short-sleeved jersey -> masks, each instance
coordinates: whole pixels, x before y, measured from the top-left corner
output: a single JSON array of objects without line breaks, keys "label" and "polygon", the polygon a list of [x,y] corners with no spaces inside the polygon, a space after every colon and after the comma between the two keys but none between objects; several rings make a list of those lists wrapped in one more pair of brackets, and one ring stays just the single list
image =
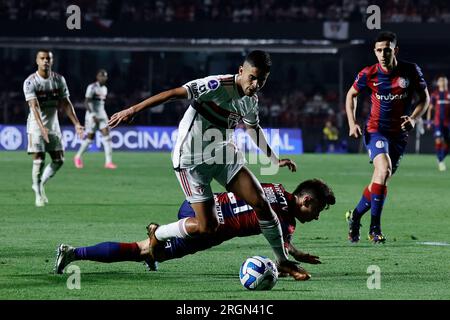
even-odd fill
[{"label": "short-sleeved jersey", "polygon": [[397,66],[390,72],[384,71],[378,63],[367,67],[359,72],[353,84],[353,88],[359,92],[367,88],[371,90],[371,108],[369,116],[366,123],[366,130],[370,133],[378,132],[384,134],[390,134],[397,135],[402,133],[401,126],[402,121],[401,116],[410,115],[414,93],[425,89],[427,86],[421,70],[416,64],[402,61],[398,61]]},{"label": "short-sleeved jersey", "polygon": [[[44,126],[48,128],[49,132],[55,134],[60,133],[59,123],[57,113],[57,108],[61,99],[69,96],[69,91],[64,77],[52,71],[47,79],[42,78],[36,71],[24,81],[23,88],[26,102],[36,98],[40,107],[40,116]],[[36,119],[31,109],[27,121],[27,132],[40,132]]]},{"label": "short-sleeved jersey", "polygon": [[[232,193],[218,193],[214,194],[214,198],[219,222],[219,226],[216,235],[218,240],[225,241],[234,237],[242,237],[259,234],[261,233],[259,222],[255,211],[244,200],[240,199]],[[265,194],[272,208],[279,218],[283,234],[284,241],[286,246],[290,243],[296,226],[295,214],[296,206],[294,195],[287,192],[281,184],[269,184],[263,183],[262,186]]]},{"label": "short-sleeved jersey", "polygon": [[450,126],[450,93],[448,90],[442,91],[437,90],[432,93],[430,105],[431,104],[434,110],[434,124],[436,127],[445,126]]},{"label": "short-sleeved jersey", "polygon": [[94,114],[96,115],[100,115],[104,113],[105,113],[105,102],[108,91],[106,86],[102,84],[101,86],[99,82],[96,82],[89,84],[86,90],[85,98],[90,99],[92,103],[93,107]]},{"label": "short-sleeved jersey", "polygon": [[[238,91],[236,81],[237,75],[217,75],[191,81],[183,85],[188,94],[188,99],[193,101],[185,113],[179,125],[178,132],[178,137],[173,152],[172,157],[174,168],[185,167],[193,163],[198,164],[208,161],[203,152],[207,146],[217,151],[225,147],[231,143],[232,135],[232,131],[241,120],[248,125],[256,125],[259,123],[258,112],[258,98],[256,95],[252,96],[241,96]],[[220,139],[212,138],[204,133],[208,132],[216,137],[221,135]],[[196,143],[200,143],[200,148]]]}]

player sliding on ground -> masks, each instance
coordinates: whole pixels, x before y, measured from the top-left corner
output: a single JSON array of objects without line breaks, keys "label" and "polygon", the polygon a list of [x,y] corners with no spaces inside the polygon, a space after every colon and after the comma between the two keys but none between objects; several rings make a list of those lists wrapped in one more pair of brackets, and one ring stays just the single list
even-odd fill
[{"label": "player sliding on ground", "polygon": [[109,122],[111,127],[130,121],[137,113],[145,109],[151,108],[175,99],[187,99],[192,101],[179,125],[178,136],[172,155],[173,168],[187,199],[195,212],[195,216],[186,218],[168,225],[151,224],[148,228],[150,238],[149,259],[154,259],[154,247],[173,237],[181,238],[196,237],[214,233],[219,226],[211,185],[212,178],[254,208],[262,232],[275,253],[279,269],[294,276],[299,270],[295,262],[289,261],[285,251],[280,223],[269,203],[257,178],[244,166],[245,160],[243,155],[232,142],[233,130],[242,119],[253,140],[262,152],[266,154],[277,168],[286,166],[292,171],[296,171],[296,164],[288,159],[279,159],[269,146],[259,124],[257,92],[264,86],[269,75],[272,62],[268,53],[257,50],[249,53],[239,70],[238,74],[232,75],[210,76],[192,81],[180,87],[160,93],[112,116]]},{"label": "player sliding on ground", "polygon": [[[346,212],[346,217],[349,224],[349,232],[348,237],[351,242],[358,242],[360,238],[360,220],[364,213],[371,209],[371,221],[368,239],[374,243],[383,243],[386,239],[381,230],[381,215],[387,192],[387,182],[396,171],[407,145],[408,132],[415,127],[415,123],[425,112],[428,106],[430,98],[422,72],[416,64],[397,60],[398,48],[396,34],[389,32],[380,32],[375,41],[374,50],[378,63],[367,67],[360,71],[346,97],[346,109],[349,127],[349,136],[359,138],[362,134],[365,145],[369,153],[370,161],[375,167],[369,184],[364,190],[362,197],[354,210]],[[357,97],[365,89],[371,89],[371,110],[363,131],[355,119]],[[413,97],[417,96],[415,107],[411,112]]]},{"label": "player sliding on ground", "polygon": [[[320,212],[329,208],[329,206],[335,204],[335,197],[333,192],[323,181],[316,179],[303,181],[292,193],[287,192],[281,184],[262,184],[263,191],[280,222],[283,234],[285,249],[296,261],[314,264],[320,263],[319,257],[302,252],[292,245],[292,238],[296,225],[296,219],[301,223],[319,219]],[[177,258],[213,247],[233,238],[256,235],[261,233],[256,211],[244,201],[232,193],[219,193],[214,195],[219,222],[219,226],[216,232],[201,238],[172,238],[158,244],[153,250],[154,260],[160,262]],[[76,248],[63,244],[58,247],[55,268],[55,273],[63,273],[65,267],[73,261],[86,260],[110,263],[124,261],[143,261],[147,259],[149,251],[149,238],[142,241],[131,243],[105,242],[93,246]],[[188,201],[184,201],[179,210],[178,220],[194,217],[195,213]],[[304,269],[299,267],[294,278],[298,280],[307,280],[311,277]],[[156,263],[149,260],[148,264],[151,270],[156,270]]]}]

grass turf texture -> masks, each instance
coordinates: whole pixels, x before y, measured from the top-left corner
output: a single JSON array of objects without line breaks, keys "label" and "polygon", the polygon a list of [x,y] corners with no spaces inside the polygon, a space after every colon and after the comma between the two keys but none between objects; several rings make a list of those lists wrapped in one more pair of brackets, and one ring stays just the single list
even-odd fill
[{"label": "grass turf texture", "polygon": [[[299,166],[298,172],[293,174],[283,167],[278,175],[259,178],[265,182],[282,182],[290,192],[302,180],[319,176],[331,185],[337,197],[337,204],[322,214],[320,220],[298,225],[293,242],[298,248],[321,257],[322,265],[303,265],[313,276],[308,282],[296,282],[289,278],[280,279],[274,289],[268,292],[249,292],[240,285],[238,274],[240,266],[247,256],[258,255],[274,256],[262,235],[235,239],[213,249],[161,264],[159,272],[149,273],[141,263],[127,262],[108,264],[80,261],[73,263],[81,269],[81,290],[68,290],[66,284],[69,274],[53,275],[52,271],[56,248],[59,243],[68,243],[75,246],[90,245],[105,241],[130,242],[146,238],[145,227],[151,221],[162,223],[174,221],[179,206],[184,198],[172,169],[169,154],[114,152],[114,160],[120,167],[114,171],[103,169],[103,153],[88,153],[85,157],[85,169],[75,170],[72,161],[73,153],[67,153],[65,165],[48,184],[46,190],[50,204],[43,208],[34,208],[34,194],[31,189],[31,158],[24,153],[4,152],[0,154],[0,299],[302,299],[450,299],[450,246],[426,246],[417,243],[423,241],[450,242],[449,196],[450,172],[438,172],[434,156],[407,155],[390,184],[382,220],[384,233],[389,237],[386,245],[372,245],[365,239],[368,230],[370,212],[363,217],[362,240],[357,246],[348,243],[344,211],[354,207],[370,177],[372,169],[365,155],[304,155],[294,158]],[[369,275],[366,270],[372,264],[381,268],[381,290],[369,290],[366,285]],[[222,191],[221,187],[214,183],[213,190]],[[254,173],[259,173],[258,167],[250,166]]]}]

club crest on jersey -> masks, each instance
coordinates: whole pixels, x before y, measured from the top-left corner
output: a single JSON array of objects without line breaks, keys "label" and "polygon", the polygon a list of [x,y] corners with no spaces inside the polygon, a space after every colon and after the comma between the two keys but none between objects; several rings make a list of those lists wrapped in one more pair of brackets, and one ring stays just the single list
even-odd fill
[{"label": "club crest on jersey", "polygon": [[210,90],[214,90],[218,88],[219,84],[219,82],[218,81],[213,79],[214,80],[210,80],[207,85]]},{"label": "club crest on jersey", "polygon": [[398,82],[399,87],[403,88],[407,88],[408,87],[410,82],[408,78],[399,77]]},{"label": "club crest on jersey", "polygon": [[376,142],[375,146],[380,149],[384,147],[384,142],[380,140]]},{"label": "club crest on jersey", "polygon": [[228,117],[228,127],[231,128],[235,128],[237,125],[240,119],[240,115],[236,113],[231,112]]}]

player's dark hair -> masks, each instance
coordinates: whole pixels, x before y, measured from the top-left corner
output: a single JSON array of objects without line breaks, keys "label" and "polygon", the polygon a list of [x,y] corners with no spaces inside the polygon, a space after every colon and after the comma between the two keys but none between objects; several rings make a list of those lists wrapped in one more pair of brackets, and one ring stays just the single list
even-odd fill
[{"label": "player's dark hair", "polygon": [[41,48],[36,51],[36,56],[41,52],[47,53],[51,53],[53,52],[49,49],[43,48]]},{"label": "player's dark hair", "polygon": [[293,193],[295,195],[300,197],[305,195],[309,195],[314,198],[318,200],[320,203],[324,205],[324,209],[328,209],[330,205],[334,205],[336,202],[335,196],[331,188],[323,181],[319,179],[310,179],[300,183],[296,188]]},{"label": "player's dark hair", "polygon": [[104,69],[99,69],[96,74],[96,75],[101,74],[107,74],[107,71]]},{"label": "player's dark hair", "polygon": [[383,31],[379,33],[378,34],[375,39],[375,43],[379,42],[388,41],[392,43],[397,47],[398,45],[397,39],[397,35],[393,32],[389,31]]},{"label": "player's dark hair", "polygon": [[249,63],[252,67],[255,67],[266,73],[270,72],[270,69],[272,65],[272,61],[269,53],[266,52],[261,50],[254,50],[249,53],[245,58],[245,62]]}]

